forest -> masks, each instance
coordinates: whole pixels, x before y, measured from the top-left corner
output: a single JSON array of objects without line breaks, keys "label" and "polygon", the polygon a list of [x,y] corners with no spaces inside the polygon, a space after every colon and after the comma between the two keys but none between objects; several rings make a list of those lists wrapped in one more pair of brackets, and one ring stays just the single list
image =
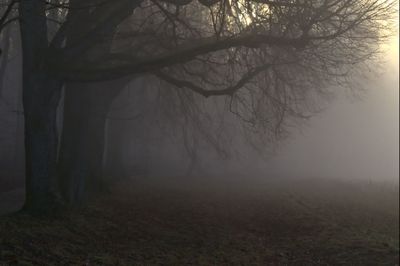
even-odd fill
[{"label": "forest", "polygon": [[[394,134],[379,156],[388,166],[371,179],[352,179],[352,173],[369,173],[368,166],[377,164],[373,159],[357,164],[357,157],[364,158],[362,152],[356,152],[348,170],[342,164],[331,168],[320,165],[336,165],[334,161],[318,158],[310,164],[297,167],[289,161],[273,165],[277,154],[292,154],[283,147],[311,125],[344,92],[358,97],[374,86],[386,86],[384,81],[374,83],[375,77],[392,70],[386,62],[388,48],[398,34],[398,2],[393,0],[27,0],[0,0],[0,265],[398,265],[399,243],[398,181],[386,180],[398,174],[398,122],[390,120],[390,129],[373,122],[364,129],[356,129],[359,141],[379,127],[381,142],[363,144],[370,147],[366,153],[378,153],[388,130]],[[398,58],[393,78],[397,83],[387,80],[391,91],[395,90],[397,101],[384,117],[398,116]],[[312,155],[318,144],[297,151],[303,159]],[[338,151],[337,158],[350,156],[352,140],[347,150]],[[327,178],[339,174],[347,175],[347,181]],[[331,149],[344,143],[324,141]],[[349,112],[339,119],[352,121]],[[319,166],[325,174],[312,174]],[[373,118],[372,108],[363,115]],[[295,169],[307,169],[307,174],[301,173]]]}]

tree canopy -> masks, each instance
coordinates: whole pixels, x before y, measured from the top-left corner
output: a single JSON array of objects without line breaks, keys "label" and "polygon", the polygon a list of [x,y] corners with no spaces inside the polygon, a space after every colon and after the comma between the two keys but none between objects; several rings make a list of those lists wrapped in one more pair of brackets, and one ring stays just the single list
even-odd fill
[{"label": "tree canopy", "polygon": [[[161,0],[145,1],[97,1],[88,2],[71,1],[67,4],[69,11],[49,44],[49,69],[64,81],[89,82],[120,78],[125,76],[152,75],[175,87],[188,90],[206,97],[223,95],[230,96],[229,107],[231,111],[252,124],[278,128],[286,116],[308,117],[307,111],[315,110],[315,97],[327,93],[328,88],[335,85],[348,86],[351,78],[371,61],[377,53],[381,42],[385,39],[384,32],[396,2],[371,0],[270,1],[254,0],[230,1],[226,0],[216,1]],[[111,49],[98,49],[107,42],[112,42]],[[68,42],[67,37],[75,36],[73,42]]]}]

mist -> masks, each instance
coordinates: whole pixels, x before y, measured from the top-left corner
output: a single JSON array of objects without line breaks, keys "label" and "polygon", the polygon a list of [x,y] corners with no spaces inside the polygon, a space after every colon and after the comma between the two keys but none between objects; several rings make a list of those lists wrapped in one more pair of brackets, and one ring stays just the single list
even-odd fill
[{"label": "mist", "polygon": [[342,265],[399,265],[399,24],[397,0],[332,1],[279,1],[162,0],[22,1],[5,0],[0,3],[0,265]]},{"label": "mist", "polygon": [[[337,92],[331,101],[324,109],[309,120],[305,126],[293,130],[290,138],[281,143],[273,153],[265,157],[260,156],[247,150],[240,152],[241,156],[234,163],[225,162],[223,171],[230,170],[229,174],[240,173],[248,180],[249,176],[261,178],[327,179],[351,182],[375,182],[398,186],[399,177],[399,74],[398,35],[391,38],[389,46],[385,50],[382,69],[379,74],[367,77],[359,83],[363,91],[355,96],[349,89],[336,88]],[[247,174],[249,170],[254,171],[252,175]],[[219,162],[213,166],[218,169]]]},{"label": "mist", "polygon": [[379,76],[363,83],[366,91],[359,97],[355,98],[344,93],[338,96],[330,106],[323,112],[312,118],[308,126],[283,145],[277,156],[271,159],[267,164],[277,174],[301,177],[303,176],[335,178],[345,180],[384,181],[398,184],[399,174],[399,128],[398,59],[398,55],[391,54],[392,60],[386,64],[385,72]]}]

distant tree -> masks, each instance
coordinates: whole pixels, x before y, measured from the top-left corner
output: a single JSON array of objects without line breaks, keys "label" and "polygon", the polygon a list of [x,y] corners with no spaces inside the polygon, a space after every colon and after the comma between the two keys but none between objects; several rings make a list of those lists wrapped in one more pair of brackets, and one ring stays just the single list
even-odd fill
[{"label": "distant tree", "polygon": [[[184,102],[197,97],[225,96],[225,106],[245,123],[247,129],[260,136],[271,136],[283,134],[286,126],[290,126],[291,118],[306,118],[314,109],[319,97],[324,94],[334,85],[346,86],[354,75],[362,70],[363,65],[377,54],[378,47],[385,37],[382,33],[387,29],[387,22],[393,12],[394,1],[360,0],[281,1],[251,0],[236,1],[220,0],[166,0],[72,1],[54,7],[68,9],[68,13],[54,32],[49,32],[46,14],[48,5],[45,1],[19,1],[20,23],[23,53],[23,81],[26,140],[27,197],[26,208],[31,209],[49,209],[54,202],[50,181],[55,177],[57,156],[56,114],[61,88],[65,82],[76,83],[98,82],[142,75],[151,75],[176,88],[179,98]],[[76,195],[71,198],[79,201],[82,186],[78,186],[70,191]],[[190,105],[188,110],[195,113],[199,110]]]}]

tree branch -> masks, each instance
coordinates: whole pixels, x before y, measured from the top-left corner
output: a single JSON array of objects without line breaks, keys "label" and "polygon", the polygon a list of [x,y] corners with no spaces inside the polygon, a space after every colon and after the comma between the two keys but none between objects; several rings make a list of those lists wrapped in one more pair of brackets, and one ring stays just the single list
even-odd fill
[{"label": "tree branch", "polygon": [[190,81],[178,79],[164,73],[165,72],[159,71],[155,72],[154,74],[161,79],[179,88],[186,88],[205,97],[216,96],[231,96],[240,89],[244,86],[256,76],[262,72],[266,70],[275,64],[266,64],[255,68],[255,69],[244,74],[234,85],[218,90],[208,90],[196,85]]},{"label": "tree branch", "polygon": [[193,40],[183,45],[176,47],[173,51],[152,57],[144,58],[137,58],[125,53],[115,54],[108,55],[108,58],[99,58],[99,62],[92,62],[83,67],[79,67],[66,59],[56,59],[50,70],[55,71],[57,75],[66,80],[86,82],[116,79],[128,75],[153,72],[165,67],[171,66],[188,62],[201,55],[226,49],[236,47],[255,47],[264,45],[271,46],[302,48],[309,42],[309,39],[299,38],[276,37],[268,35],[258,34],[250,34],[246,33],[235,37],[218,38],[214,37],[205,38],[200,40]]}]

